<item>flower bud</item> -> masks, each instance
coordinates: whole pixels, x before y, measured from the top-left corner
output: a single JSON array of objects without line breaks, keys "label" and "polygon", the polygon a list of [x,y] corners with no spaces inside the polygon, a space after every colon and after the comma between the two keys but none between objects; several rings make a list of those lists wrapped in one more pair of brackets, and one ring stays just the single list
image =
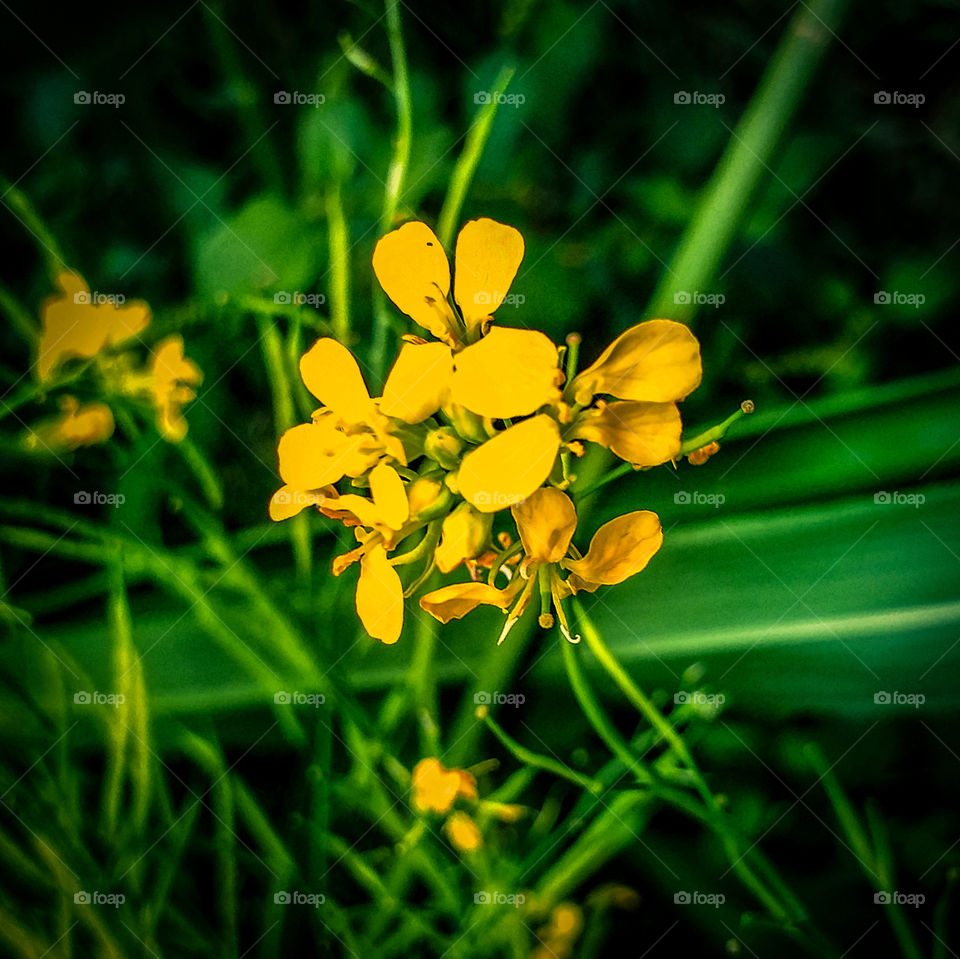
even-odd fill
[{"label": "flower bud", "polygon": [[453,469],[458,465],[463,448],[463,443],[452,427],[444,426],[429,432],[424,443],[424,454],[445,469]]}]

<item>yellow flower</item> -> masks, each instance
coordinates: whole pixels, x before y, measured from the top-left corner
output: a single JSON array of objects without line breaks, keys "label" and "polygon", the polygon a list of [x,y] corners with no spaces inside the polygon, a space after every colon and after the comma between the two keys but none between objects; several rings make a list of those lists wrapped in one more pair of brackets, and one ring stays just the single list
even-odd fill
[{"label": "yellow flower", "polygon": [[419,761],[412,771],[413,805],[418,811],[444,814],[450,811],[458,798],[477,800],[476,779],[464,769],[448,769],[434,756]]},{"label": "yellow flower", "polygon": [[90,359],[105,349],[118,345],[135,336],[149,324],[151,317],[149,306],[143,301],[133,301],[128,304],[116,305],[112,302],[91,302],[91,295],[85,280],[78,274],[63,270],[55,280],[61,292],[48,298],[41,307],[41,334],[35,366],[36,375],[41,382],[48,382],[69,359]]},{"label": "yellow flower", "polygon": [[[619,583],[643,569],[660,547],[663,538],[659,518],[650,511],[631,512],[604,524],[593,537],[586,555],[581,557],[571,544],[578,520],[573,504],[563,491],[550,487],[541,487],[511,509],[526,557],[507,587],[499,589],[487,583],[453,584],[433,591],[421,597],[420,606],[441,622],[459,619],[481,605],[492,605],[509,612],[498,642],[502,643],[513,626],[526,609],[537,585],[541,595],[541,626],[548,628],[553,625],[552,606],[558,614],[561,631],[568,640],[574,641],[561,600],[581,590],[593,593],[599,586]],[[560,575],[560,568],[569,571],[570,575],[565,581]]]},{"label": "yellow flower", "polygon": [[378,240],[373,256],[373,268],[382,288],[399,309],[441,341],[455,348],[479,340],[497,307],[504,301],[524,255],[524,243],[521,234],[514,228],[487,218],[467,222],[458,236],[455,254],[454,300],[459,309],[459,317],[448,300],[450,289],[450,267],[439,240],[426,224],[416,221],[409,222]]},{"label": "yellow flower", "polygon": [[[676,403],[682,400],[700,384],[702,369],[698,341],[685,325],[659,318],[641,323],[625,331],[607,348],[596,362],[573,378],[565,391],[565,398],[575,404],[572,426],[564,433],[567,440],[586,440],[600,444],[637,468],[655,466],[675,458],[680,452],[682,423]],[[611,396],[620,401],[608,402],[600,396]]]},{"label": "yellow flower", "polygon": [[162,436],[169,442],[179,442],[187,435],[188,425],[182,414],[182,407],[196,397],[194,388],[202,382],[203,374],[197,365],[184,355],[182,337],[174,335],[165,339],[154,347],[148,370],[148,379],[151,398],[157,414],[157,427]]},{"label": "yellow flower", "polygon": [[489,543],[493,519],[492,515],[480,513],[467,503],[462,503],[445,518],[442,527],[442,538],[435,552],[436,566],[442,574],[450,572],[466,560],[475,558],[483,552]]},{"label": "yellow flower", "polygon": [[73,396],[65,396],[60,400],[61,415],[38,424],[26,437],[26,445],[31,449],[42,447],[51,451],[72,450],[82,446],[93,445],[109,439],[114,429],[114,420],[110,408],[103,403],[95,402],[81,405]]},{"label": "yellow flower", "polygon": [[478,827],[469,815],[461,811],[456,811],[449,816],[444,825],[444,829],[451,843],[463,852],[474,852],[481,848],[483,844],[482,835]]}]

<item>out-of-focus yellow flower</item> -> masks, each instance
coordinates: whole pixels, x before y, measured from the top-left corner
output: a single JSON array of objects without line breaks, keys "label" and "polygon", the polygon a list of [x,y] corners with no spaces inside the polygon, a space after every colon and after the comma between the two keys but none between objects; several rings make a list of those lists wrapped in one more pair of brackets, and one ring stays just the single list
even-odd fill
[{"label": "out-of-focus yellow flower", "polygon": [[157,416],[157,426],[161,435],[169,442],[180,442],[187,435],[188,425],[182,414],[182,407],[196,397],[195,388],[202,382],[203,374],[198,365],[185,356],[182,336],[174,335],[163,340],[154,348],[148,369],[150,394]]},{"label": "out-of-focus yellow flower", "polygon": [[108,405],[98,402],[80,404],[73,396],[64,396],[60,402],[61,414],[38,424],[26,435],[25,442],[28,448],[36,450],[42,448],[55,452],[72,450],[84,446],[97,444],[110,438],[114,429],[114,418]]},{"label": "out-of-focus yellow flower", "polygon": [[483,839],[480,829],[469,815],[461,811],[455,811],[447,819],[444,825],[444,829],[451,843],[461,851],[471,853],[481,848],[483,844]]},{"label": "out-of-focus yellow flower", "polygon": [[579,906],[571,902],[561,902],[552,910],[547,924],[537,930],[538,944],[531,953],[530,959],[564,959],[572,955],[573,947],[583,928],[583,912]]},{"label": "out-of-focus yellow flower", "polygon": [[436,757],[428,757],[417,763],[412,772],[412,802],[417,811],[444,814],[450,811],[458,798],[477,800],[477,780],[466,770],[454,768],[449,770]]},{"label": "out-of-focus yellow flower", "polygon": [[505,299],[524,255],[524,243],[521,234],[514,228],[487,218],[467,222],[458,236],[455,255],[454,300],[459,309],[459,317],[448,300],[450,289],[450,269],[445,252],[433,231],[423,222],[411,221],[381,238],[374,251],[373,268],[382,288],[399,309],[441,341],[454,348],[474,342],[485,333],[493,314]]},{"label": "out-of-focus yellow flower", "polygon": [[[527,607],[539,581],[543,601],[540,622],[545,629],[553,626],[553,617],[546,603],[548,596],[559,618],[561,631],[568,640],[574,641],[561,600],[581,590],[593,592],[600,586],[619,583],[643,569],[662,544],[662,530],[657,515],[649,511],[635,511],[616,518],[603,525],[593,537],[586,555],[581,557],[572,545],[577,519],[575,508],[564,492],[551,487],[541,487],[511,509],[526,556],[507,588],[499,589],[487,583],[453,584],[428,593],[420,599],[421,607],[443,623],[460,618],[481,605],[492,605],[506,611],[512,604],[498,642],[502,642]],[[565,581],[560,575],[559,569],[568,570],[571,574]]]},{"label": "out-of-focus yellow flower", "polygon": [[[565,391],[565,398],[574,404],[573,423],[565,433],[566,440],[585,440],[602,445],[636,468],[655,466],[674,459],[680,452],[682,424],[677,404],[696,388],[703,376],[698,341],[685,325],[660,318],[641,323],[625,331],[609,346],[595,363],[575,376]],[[615,397],[614,403],[599,397]]]},{"label": "out-of-focus yellow flower", "polygon": [[112,301],[93,303],[90,291],[83,277],[71,271],[63,271],[56,277],[56,284],[62,291],[48,298],[41,307],[41,334],[35,366],[35,373],[41,382],[49,381],[69,359],[91,359],[106,348],[119,345],[135,336],[149,325],[151,317],[149,306],[142,301],[118,304]]}]

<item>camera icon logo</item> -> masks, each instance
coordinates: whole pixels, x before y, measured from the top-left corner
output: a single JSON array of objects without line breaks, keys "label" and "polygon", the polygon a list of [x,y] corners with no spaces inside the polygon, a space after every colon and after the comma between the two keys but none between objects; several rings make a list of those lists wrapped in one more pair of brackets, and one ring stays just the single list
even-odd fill
[{"label": "camera icon logo", "polygon": [[674,703],[678,705],[682,705],[688,703],[690,699],[690,694],[686,691],[680,691],[674,694]]},{"label": "camera icon logo", "polygon": [[686,305],[691,303],[691,294],[686,291],[679,291],[674,294],[674,303],[678,305]]},{"label": "camera icon logo", "polygon": [[677,491],[674,495],[674,502],[678,505],[687,505],[691,503],[691,494],[687,491]]},{"label": "camera icon logo", "polygon": [[692,99],[690,93],[686,91],[679,91],[674,93],[674,103],[683,105],[690,104]]},{"label": "camera icon logo", "polygon": [[689,892],[685,891],[679,891],[674,894],[674,903],[683,905],[691,903],[691,896]]},{"label": "camera icon logo", "polygon": [[491,501],[491,496],[489,492],[485,491],[478,491],[475,496],[475,505],[480,506],[489,505]]},{"label": "camera icon logo", "polygon": [[274,696],[274,700],[275,704],[291,704],[291,694],[286,691],[277,691]]},{"label": "camera icon logo", "polygon": [[89,92],[84,91],[74,92],[74,104],[87,105],[91,103],[91,96]]},{"label": "camera icon logo", "polygon": [[74,903],[80,905],[88,905],[91,901],[91,897],[89,893],[85,891],[79,891],[74,894]]},{"label": "camera icon logo", "polygon": [[890,892],[886,891],[882,891],[874,893],[874,903],[880,905],[887,905],[891,904],[892,898]]},{"label": "camera icon logo", "polygon": [[78,305],[87,305],[91,303],[91,296],[89,292],[85,291],[79,291],[74,294],[74,302]]},{"label": "camera icon logo", "polygon": [[488,705],[492,703],[492,697],[490,693],[486,691],[479,691],[475,694],[474,699],[475,705]]},{"label": "camera icon logo", "polygon": [[291,900],[290,892],[280,891],[274,894],[274,904],[285,905],[290,904]]},{"label": "camera icon logo", "polygon": [[885,91],[881,91],[874,94],[874,104],[885,105],[892,103],[892,98],[890,93]]},{"label": "camera icon logo", "polygon": [[889,705],[891,702],[891,694],[887,691],[880,691],[874,694],[874,703],[878,705]]},{"label": "camera icon logo", "polygon": [[481,891],[474,894],[474,902],[477,906],[491,903],[491,896],[489,892]]},{"label": "camera icon logo", "polygon": [[278,305],[289,305],[292,301],[291,293],[287,291],[280,291],[274,294],[274,303]]},{"label": "camera icon logo", "polygon": [[74,494],[74,503],[78,505],[89,505],[91,502],[91,494],[86,491],[79,491]]},{"label": "camera icon logo", "polygon": [[85,705],[91,703],[91,694],[86,691],[79,691],[74,694],[74,704]]},{"label": "camera icon logo", "polygon": [[891,294],[886,291],[879,291],[874,294],[873,300],[876,305],[887,305],[891,303]]},{"label": "camera icon logo", "polygon": [[474,300],[477,305],[490,305],[492,302],[492,297],[490,293],[485,291],[480,291],[475,294]]},{"label": "camera icon logo", "polygon": [[279,91],[274,93],[273,99],[275,104],[289,104],[293,101],[290,93],[286,91]]},{"label": "camera icon logo", "polygon": [[490,93],[486,91],[479,91],[474,94],[474,103],[479,105],[491,103],[492,97]]},{"label": "camera icon logo", "polygon": [[891,494],[887,491],[879,491],[874,494],[874,503],[880,505],[887,505],[891,503]]}]

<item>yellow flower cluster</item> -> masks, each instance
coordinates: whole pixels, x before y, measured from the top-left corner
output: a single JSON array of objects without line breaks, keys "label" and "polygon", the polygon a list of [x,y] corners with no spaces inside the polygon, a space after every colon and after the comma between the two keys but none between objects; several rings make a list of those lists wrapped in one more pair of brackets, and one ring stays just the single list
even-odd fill
[{"label": "yellow flower cluster", "polygon": [[[686,326],[663,318],[643,322],[625,331],[585,370],[562,369],[559,348],[542,332],[493,325],[493,313],[505,301],[524,254],[524,239],[515,228],[484,218],[468,222],[457,239],[452,295],[450,265],[437,237],[424,222],[410,222],[380,239],[373,255],[374,272],[390,300],[435,339],[407,336],[379,397],[372,399],[354,356],[339,342],[323,337],[301,358],[300,371],[306,387],[321,403],[311,422],[289,429],[279,440],[279,469],[284,485],[270,501],[271,518],[282,521],[310,505],[354,528],[357,546],[333,562],[337,576],[356,561],[361,565],[355,605],[369,635],[391,645],[402,630],[404,602],[436,568],[445,574],[464,566],[470,580],[447,585],[421,596],[420,607],[445,624],[487,604],[508,612],[500,642],[539,590],[542,626],[551,627],[555,608],[564,635],[573,639],[561,601],[578,592],[620,582],[644,568],[663,541],[658,516],[646,509],[629,513],[601,526],[583,555],[573,543],[578,517],[568,493],[571,460],[584,454],[584,442],[599,443],[636,468],[656,466],[679,456],[682,424],[677,406],[701,381],[700,345]],[[417,562],[424,568],[405,586],[398,571]],[[495,526],[509,511],[518,537]],[[339,493],[335,485],[346,477],[359,492]],[[401,554],[394,550],[409,538],[417,544]]]},{"label": "yellow flower cluster", "polygon": [[[447,768],[436,757],[428,757],[417,763],[412,772],[412,805],[417,812],[446,817],[443,828],[450,842],[462,852],[475,852],[483,846],[483,834],[475,819],[477,813],[507,822],[514,822],[524,814],[524,808],[517,805],[480,800],[475,777],[468,770]],[[468,808],[454,808],[458,802]]]},{"label": "yellow flower cluster", "polygon": [[[128,346],[152,322],[149,304],[139,300],[128,303],[94,299],[84,279],[77,273],[63,270],[57,277],[58,293],[46,299],[41,309],[41,332],[34,369],[35,377],[44,388],[56,388],[70,361],[90,362],[99,378],[98,386],[108,396],[121,396],[148,403],[154,410],[158,432],[169,442],[179,442],[187,434],[187,424],[181,408],[195,397],[194,389],[202,380],[202,373],[195,363],[184,355],[182,338],[177,334],[165,338],[152,348],[150,360],[142,368]],[[27,438],[28,446],[52,449],[71,449],[104,441],[112,435],[115,420],[109,406],[99,401],[81,405],[75,397],[67,395],[60,400],[62,414],[38,424]]]}]

